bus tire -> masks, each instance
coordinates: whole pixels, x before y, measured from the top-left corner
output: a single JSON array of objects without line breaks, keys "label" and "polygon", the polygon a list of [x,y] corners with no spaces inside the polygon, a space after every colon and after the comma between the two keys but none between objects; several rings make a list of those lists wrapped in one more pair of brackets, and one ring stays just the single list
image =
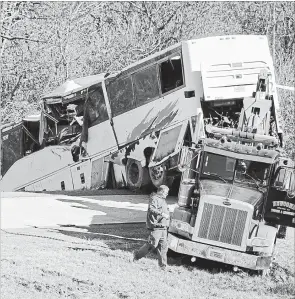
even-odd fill
[{"label": "bus tire", "polygon": [[161,185],[165,185],[169,187],[169,189],[172,185],[174,178],[167,175],[167,168],[165,164],[160,164],[162,165],[151,167],[149,169],[149,174],[151,181],[154,186],[158,188]]},{"label": "bus tire", "polygon": [[140,162],[136,160],[132,159],[128,159],[126,166],[126,176],[127,184],[130,189],[137,189],[141,187],[143,182],[144,172],[143,168]]}]

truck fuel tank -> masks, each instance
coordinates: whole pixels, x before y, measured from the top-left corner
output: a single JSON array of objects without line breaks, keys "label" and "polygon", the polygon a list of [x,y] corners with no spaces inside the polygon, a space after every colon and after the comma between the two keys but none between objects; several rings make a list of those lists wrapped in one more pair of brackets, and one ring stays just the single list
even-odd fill
[{"label": "truck fuel tank", "polygon": [[190,224],[192,216],[192,212],[190,208],[180,207],[176,207],[174,210],[173,215],[172,215],[169,227],[169,232],[177,234],[191,239],[192,233],[192,228]]},{"label": "truck fuel tank", "polygon": [[195,180],[193,179],[188,179],[186,180],[182,180],[182,181],[180,185],[178,196],[178,205],[181,207],[186,207],[190,205],[191,203],[191,197],[192,197],[195,186]]}]

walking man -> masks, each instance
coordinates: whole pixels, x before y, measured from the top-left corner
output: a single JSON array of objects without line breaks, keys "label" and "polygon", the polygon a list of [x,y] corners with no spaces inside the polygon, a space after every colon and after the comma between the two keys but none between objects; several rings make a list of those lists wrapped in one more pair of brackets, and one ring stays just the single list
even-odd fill
[{"label": "walking man", "polygon": [[134,252],[134,261],[138,260],[147,255],[147,253],[154,249],[156,249],[158,260],[159,265],[161,269],[165,269],[167,265],[167,252],[168,248],[167,239],[167,230],[169,223],[169,211],[168,206],[165,200],[169,192],[169,188],[165,185],[161,185],[158,189],[156,194],[154,193],[151,194],[147,213],[146,225],[148,230],[150,231],[148,239],[146,243],[138,250]]}]

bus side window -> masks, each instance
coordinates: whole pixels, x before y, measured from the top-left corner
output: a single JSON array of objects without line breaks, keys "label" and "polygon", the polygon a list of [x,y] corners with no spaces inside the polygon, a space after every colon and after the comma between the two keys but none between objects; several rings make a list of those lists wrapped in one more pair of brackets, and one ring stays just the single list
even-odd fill
[{"label": "bus side window", "polygon": [[93,90],[90,90],[89,93],[87,104],[88,113],[89,121],[89,127],[93,126],[102,122],[108,119],[107,109],[106,107],[104,98],[102,88],[100,85]]},{"label": "bus side window", "polygon": [[156,65],[155,65],[139,71],[133,75],[134,92],[137,105],[141,105],[148,102],[153,99],[157,98],[159,95],[159,91],[157,75],[157,69]]},{"label": "bus side window", "polygon": [[182,64],[181,57],[178,53],[177,55],[171,57],[167,60],[161,63],[159,67],[160,69],[160,75],[161,87],[162,93],[165,93],[177,88],[183,85],[184,83],[182,69]]},{"label": "bus side window", "polygon": [[135,103],[133,99],[133,91],[132,87],[131,76],[123,78],[118,78],[111,82],[107,85],[107,91],[109,96],[110,104],[113,116],[116,116],[121,114],[134,108],[135,108]]}]

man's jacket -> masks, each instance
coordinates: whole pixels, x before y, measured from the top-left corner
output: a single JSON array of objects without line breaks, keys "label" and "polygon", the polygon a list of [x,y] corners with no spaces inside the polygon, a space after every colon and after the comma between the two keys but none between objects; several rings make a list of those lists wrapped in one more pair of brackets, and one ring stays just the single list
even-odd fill
[{"label": "man's jacket", "polygon": [[147,215],[146,224],[147,228],[151,230],[158,229],[163,229],[167,228],[169,224],[169,220],[165,219],[161,214],[164,213],[168,215],[169,215],[169,211],[168,206],[164,198],[157,194],[153,193],[152,193],[150,197]]}]

